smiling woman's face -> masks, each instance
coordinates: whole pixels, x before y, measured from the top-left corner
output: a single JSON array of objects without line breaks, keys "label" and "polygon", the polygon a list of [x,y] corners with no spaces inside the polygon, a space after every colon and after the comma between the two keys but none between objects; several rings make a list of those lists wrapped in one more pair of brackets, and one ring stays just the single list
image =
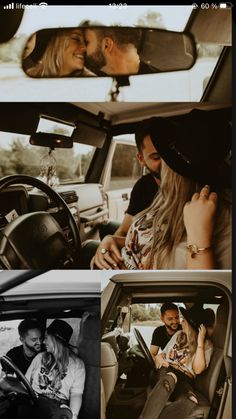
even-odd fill
[{"label": "smiling woman's face", "polygon": [[51,336],[46,333],[45,332],[45,337],[43,342],[45,346],[47,352],[49,352],[53,353],[54,349],[54,346],[52,341]]},{"label": "smiling woman's face", "polygon": [[71,73],[77,70],[81,70],[84,68],[84,64],[86,48],[83,33],[80,29],[75,29],[68,33],[67,45],[64,52],[64,61],[63,66],[61,70],[61,75],[66,75]]}]

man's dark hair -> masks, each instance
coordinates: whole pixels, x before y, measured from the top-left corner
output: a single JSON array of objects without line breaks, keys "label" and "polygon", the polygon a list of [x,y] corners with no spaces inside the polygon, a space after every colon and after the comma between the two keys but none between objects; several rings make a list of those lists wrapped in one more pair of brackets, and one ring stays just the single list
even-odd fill
[{"label": "man's dark hair", "polygon": [[173,303],[169,302],[165,303],[161,306],[160,312],[161,310],[161,315],[163,316],[167,310],[174,310],[178,311],[178,307]]},{"label": "man's dark hair", "polygon": [[92,22],[88,20],[82,22],[79,26],[93,30],[96,34],[100,42],[104,37],[108,37],[112,38],[115,43],[121,48],[129,44],[133,44],[137,50],[139,50],[142,38],[142,30],[138,28],[120,27],[114,26],[116,27],[107,27],[98,22]]},{"label": "man's dark hair", "polygon": [[36,319],[26,319],[22,321],[21,322],[18,326],[18,332],[20,336],[20,337],[24,337],[26,335],[29,330],[34,329],[38,329],[42,331],[42,324]]},{"label": "man's dark hair", "polygon": [[137,148],[139,152],[143,152],[142,151],[144,147],[144,139],[147,135],[151,135],[153,131],[154,120],[155,122],[157,118],[153,117],[152,118],[146,119],[142,121],[139,122],[136,128],[135,133],[135,140]]}]

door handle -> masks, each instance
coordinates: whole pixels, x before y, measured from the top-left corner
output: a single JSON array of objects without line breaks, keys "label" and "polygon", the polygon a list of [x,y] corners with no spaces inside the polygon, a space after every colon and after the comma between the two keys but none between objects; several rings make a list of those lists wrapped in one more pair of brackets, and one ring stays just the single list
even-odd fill
[{"label": "door handle", "polygon": [[123,193],[122,195],[122,199],[123,201],[127,201],[129,198],[128,197],[128,193]]}]

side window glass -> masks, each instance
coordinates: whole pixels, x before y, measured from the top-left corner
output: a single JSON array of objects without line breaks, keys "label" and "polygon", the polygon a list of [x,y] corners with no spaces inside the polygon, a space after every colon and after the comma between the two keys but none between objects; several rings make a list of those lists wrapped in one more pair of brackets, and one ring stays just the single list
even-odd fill
[{"label": "side window glass", "polygon": [[119,142],[116,146],[112,161],[111,174],[109,190],[114,190],[128,188],[132,188],[132,187],[142,174],[142,169],[136,157],[137,150],[135,145],[125,144],[119,144]]}]

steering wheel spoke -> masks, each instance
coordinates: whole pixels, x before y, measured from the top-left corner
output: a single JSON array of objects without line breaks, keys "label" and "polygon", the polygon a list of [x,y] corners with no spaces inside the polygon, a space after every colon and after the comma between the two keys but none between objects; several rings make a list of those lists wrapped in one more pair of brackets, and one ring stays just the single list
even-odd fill
[{"label": "steering wheel spoke", "polygon": [[35,212],[21,215],[6,226],[0,234],[0,264],[6,269],[18,269],[67,268],[75,262],[79,257],[81,246],[78,228],[69,208],[60,195],[47,185],[41,181],[30,176],[16,175],[8,176],[0,180],[0,192],[6,187],[11,185],[20,183],[30,185],[36,187],[46,193],[49,198],[54,201],[59,211],[63,216],[63,223],[61,220],[62,217],[58,217],[45,211]]},{"label": "steering wheel spoke", "polygon": [[[13,392],[13,391],[19,394],[28,394],[32,402],[35,403],[37,402],[37,396],[31,385],[24,375],[11,359],[5,355],[4,356],[0,356],[0,363],[4,366],[11,370],[15,373],[17,378],[19,381],[17,382],[14,378],[14,377],[6,375],[6,376],[1,378],[0,381],[0,389],[7,394],[8,393]],[[19,384],[22,383],[24,387],[23,389]],[[25,393],[24,390],[25,387],[26,391]]]},{"label": "steering wheel spoke", "polygon": [[134,328],[134,334],[136,339],[143,354],[149,365],[152,369],[156,370],[156,368],[155,363],[149,350],[140,332],[137,328]]}]

